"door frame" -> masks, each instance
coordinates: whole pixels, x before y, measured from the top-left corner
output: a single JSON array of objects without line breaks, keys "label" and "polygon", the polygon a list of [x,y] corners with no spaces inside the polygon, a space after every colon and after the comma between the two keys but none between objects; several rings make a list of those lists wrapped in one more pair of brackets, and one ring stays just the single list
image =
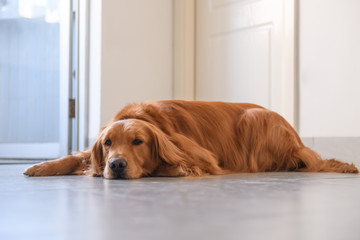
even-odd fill
[{"label": "door frame", "polygon": [[78,62],[77,66],[78,88],[77,105],[76,114],[78,123],[77,144],[77,151],[85,151],[89,146],[89,101],[90,81],[89,83],[90,75],[90,27],[90,1],[86,0],[78,0],[77,11],[77,26],[78,42],[77,40],[78,48]]},{"label": "door frame", "polygon": [[173,0],[173,35],[174,42],[173,57],[173,97],[176,99],[195,100],[195,69],[196,65],[195,62],[196,58],[195,53],[195,44],[196,24],[195,19],[196,15],[195,0]]},{"label": "door frame", "polygon": [[[76,79],[78,92],[75,97],[76,102],[75,107],[75,116],[76,134],[72,134],[77,137],[75,139],[71,140],[77,144],[71,144],[77,148],[71,151],[86,151],[95,139],[93,136],[96,136],[98,129],[100,129],[100,110],[99,106],[100,96],[98,90],[101,84],[101,76],[100,72],[101,64],[101,19],[102,3],[99,1],[77,0],[77,5],[73,7],[76,9],[77,47],[77,65],[75,69],[77,81]],[[91,98],[89,97],[91,93]]]},{"label": "door frame", "polygon": [[64,14],[61,20],[64,24],[60,24],[60,33],[63,37],[61,42],[60,40],[60,49],[64,49],[66,51],[60,51],[60,112],[59,119],[60,117],[59,125],[60,135],[59,144],[60,142],[59,150],[57,156],[52,158],[56,158],[68,154],[70,145],[71,136],[70,132],[71,130],[70,126],[69,109],[69,103],[71,87],[72,71],[72,62],[71,58],[72,54],[72,50],[71,46],[72,40],[72,1],[61,1],[61,5],[62,11],[67,13],[66,15]]}]

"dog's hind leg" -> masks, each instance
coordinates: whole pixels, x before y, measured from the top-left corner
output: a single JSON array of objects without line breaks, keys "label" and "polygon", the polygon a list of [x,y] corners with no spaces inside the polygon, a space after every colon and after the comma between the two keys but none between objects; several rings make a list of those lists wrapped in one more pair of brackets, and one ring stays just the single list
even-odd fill
[{"label": "dog's hind leg", "polygon": [[313,172],[328,172],[351,173],[358,173],[358,169],[352,164],[344,163],[335,159],[325,160],[320,157],[317,153],[304,145],[296,132],[284,118],[277,114],[268,110],[260,109],[250,109],[243,114],[239,122],[238,127],[242,145],[247,151],[248,155],[247,167],[250,172],[265,171],[290,171]]},{"label": "dog's hind leg", "polygon": [[357,168],[356,168],[354,164],[345,163],[337,160],[335,159],[330,159],[326,160],[322,159],[319,155],[312,150],[306,147],[302,147],[296,151],[294,155],[296,159],[298,159],[304,163],[304,167],[300,169],[298,169],[299,171],[310,172],[327,172],[350,173],[357,173],[359,172]]}]

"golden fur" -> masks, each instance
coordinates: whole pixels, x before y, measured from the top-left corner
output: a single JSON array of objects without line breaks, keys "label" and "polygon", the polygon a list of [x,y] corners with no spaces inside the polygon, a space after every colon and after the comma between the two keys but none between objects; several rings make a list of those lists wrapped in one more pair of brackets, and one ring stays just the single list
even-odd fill
[{"label": "golden fur", "polygon": [[[198,176],[248,172],[283,171],[358,173],[358,169],[352,164],[344,163],[334,159],[324,160],[312,150],[304,146],[296,132],[285,119],[276,113],[256,105],[244,103],[204,102],[196,101],[178,101],[174,100],[142,103],[129,105],[121,110],[108,125],[102,128],[91,150],[82,152],[75,156],[69,156],[35,165],[26,170],[24,174],[31,176],[45,176],[70,174],[100,176],[107,178],[138,178],[146,176]],[[110,160],[115,158],[122,158],[127,160],[127,167],[120,176],[114,175],[109,166]],[[141,140],[141,144],[133,144],[134,139]],[[105,144],[106,140],[111,140],[111,147]]]}]

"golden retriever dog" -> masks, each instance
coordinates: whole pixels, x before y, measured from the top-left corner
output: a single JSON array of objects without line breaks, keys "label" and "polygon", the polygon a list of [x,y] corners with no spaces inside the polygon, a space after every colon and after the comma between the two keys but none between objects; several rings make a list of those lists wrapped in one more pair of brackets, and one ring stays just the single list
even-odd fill
[{"label": "golden retriever dog", "polygon": [[102,176],[109,179],[119,178],[126,179],[133,179],[148,176],[163,176],[172,177],[217,175],[235,173],[249,173],[275,171],[322,172],[358,173],[358,169],[352,164],[344,163],[334,159],[324,160],[316,153],[304,145],[296,132],[286,120],[276,113],[257,105],[245,103],[205,102],[197,101],[174,101],[165,101],[149,102],[128,105],[119,112],[100,132],[90,151],[81,152],[74,156],[68,156],[58,159],[37,164],[27,169],[24,174],[30,176],[46,176],[71,174],[82,175]]}]

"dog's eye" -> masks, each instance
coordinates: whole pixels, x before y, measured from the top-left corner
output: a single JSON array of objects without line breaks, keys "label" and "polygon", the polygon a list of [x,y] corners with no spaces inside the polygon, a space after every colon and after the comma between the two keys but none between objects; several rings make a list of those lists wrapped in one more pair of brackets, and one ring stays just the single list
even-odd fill
[{"label": "dog's eye", "polygon": [[133,140],[132,144],[135,145],[139,145],[143,143],[143,141],[139,139],[134,139],[136,140]]},{"label": "dog's eye", "polygon": [[106,147],[107,146],[111,146],[112,142],[110,139],[107,139],[105,142]]}]

